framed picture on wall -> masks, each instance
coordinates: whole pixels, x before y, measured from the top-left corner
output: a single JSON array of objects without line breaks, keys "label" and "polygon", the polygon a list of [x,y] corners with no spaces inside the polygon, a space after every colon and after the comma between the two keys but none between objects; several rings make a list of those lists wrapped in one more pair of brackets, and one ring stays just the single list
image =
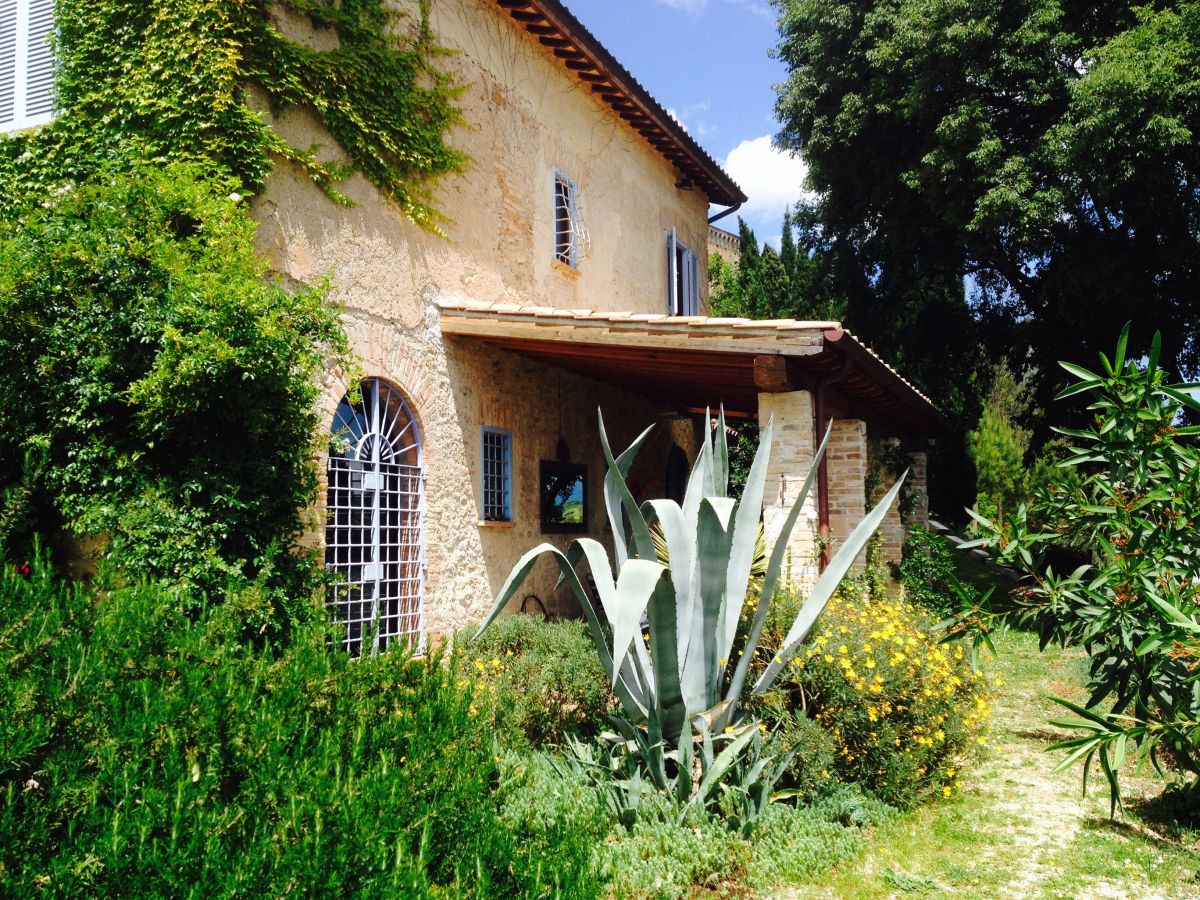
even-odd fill
[{"label": "framed picture on wall", "polygon": [[587,481],[587,466],[579,464],[542,460],[540,464],[540,483],[539,488],[541,519],[541,529],[543,533],[582,533],[587,530],[588,512]]}]

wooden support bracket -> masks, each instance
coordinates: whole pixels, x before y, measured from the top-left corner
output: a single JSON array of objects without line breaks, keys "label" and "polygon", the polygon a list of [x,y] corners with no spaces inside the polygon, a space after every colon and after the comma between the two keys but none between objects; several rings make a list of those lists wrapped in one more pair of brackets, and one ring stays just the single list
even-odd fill
[{"label": "wooden support bracket", "polygon": [[797,384],[788,364],[787,357],[777,354],[762,354],[754,356],[754,381],[757,388],[764,392],[785,392],[797,389]]}]

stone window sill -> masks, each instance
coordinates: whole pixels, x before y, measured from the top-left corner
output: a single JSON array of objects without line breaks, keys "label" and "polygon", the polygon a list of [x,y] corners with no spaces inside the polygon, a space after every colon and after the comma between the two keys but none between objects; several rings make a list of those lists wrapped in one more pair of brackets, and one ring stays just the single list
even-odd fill
[{"label": "stone window sill", "polygon": [[576,278],[580,277],[581,273],[579,269],[568,264],[555,257],[551,264],[553,270],[572,278]]},{"label": "stone window sill", "polygon": [[511,528],[514,526],[514,522],[510,520],[505,521],[499,520],[478,520],[478,527],[485,528]]}]

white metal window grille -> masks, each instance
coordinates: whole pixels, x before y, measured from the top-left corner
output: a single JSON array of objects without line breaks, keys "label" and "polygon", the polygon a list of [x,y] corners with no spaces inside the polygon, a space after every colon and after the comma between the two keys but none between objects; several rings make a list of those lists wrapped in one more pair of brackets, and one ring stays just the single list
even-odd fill
[{"label": "white metal window grille", "polygon": [[512,521],[511,486],[511,432],[485,425],[482,430],[482,482],[483,516],[486,521]]},{"label": "white metal window grille", "polygon": [[423,520],[424,478],[420,437],[414,415],[399,392],[380,379],[365,379],[358,396],[346,395],[335,413],[329,451],[326,538],[326,568],[343,577],[329,588],[328,603],[334,615],[345,625],[344,648],[353,655],[381,651],[395,642],[422,650],[424,627],[424,591]]},{"label": "white metal window grille", "polygon": [[673,228],[667,232],[666,256],[667,264],[668,307],[669,315],[700,316],[700,283],[699,260],[696,254],[678,240],[677,230]]},{"label": "white metal window grille", "polygon": [[53,30],[54,0],[0,0],[0,133],[32,127],[47,123],[53,116],[53,86],[54,62],[50,37]]},{"label": "white metal window grille", "polygon": [[553,189],[555,225],[555,259],[576,269],[589,250],[591,241],[583,216],[582,204],[576,181],[555,168]]}]

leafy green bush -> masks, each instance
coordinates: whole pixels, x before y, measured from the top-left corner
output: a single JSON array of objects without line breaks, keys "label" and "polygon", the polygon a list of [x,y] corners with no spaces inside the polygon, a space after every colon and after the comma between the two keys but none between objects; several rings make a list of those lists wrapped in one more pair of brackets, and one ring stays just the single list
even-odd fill
[{"label": "leafy green bush", "polygon": [[517,793],[496,793],[498,762],[456,658],[413,659],[398,651],[354,661],[329,647],[331,635],[321,627],[298,630],[286,647],[273,653],[250,651],[238,640],[247,606],[227,603],[191,622],[172,595],[148,586],[121,590],[99,597],[59,583],[37,566],[27,579],[5,567],[0,577],[0,895],[27,895],[40,886],[61,894],[116,895],[130,891],[159,896],[308,893],[422,896],[441,888],[483,894],[586,895],[594,882],[574,845],[580,834],[564,820],[527,846],[502,804]]},{"label": "leafy green bush", "polygon": [[501,756],[500,822],[520,846],[522,853],[512,861],[528,867],[526,872],[511,872],[515,879],[523,877],[527,888],[547,887],[555,897],[580,898],[595,896],[605,883],[600,879],[604,842],[613,823],[605,812],[603,801],[584,780],[562,773],[545,753],[504,751]]},{"label": "leafy green bush", "polygon": [[943,537],[916,524],[908,529],[908,534],[902,549],[902,557],[899,568],[905,599],[915,606],[939,615],[945,615],[956,606],[956,594],[952,587],[957,580],[950,543]]},{"label": "leafy green bush", "polygon": [[909,807],[931,790],[941,788],[947,795],[955,789],[962,758],[987,739],[989,711],[986,679],[968,665],[962,648],[940,646],[917,611],[905,601],[865,598],[851,585],[831,600],[817,625],[807,650],[788,666],[775,695],[764,699],[763,716],[770,726],[786,730],[802,709],[830,735],[835,749],[833,775],[867,788],[890,805]]},{"label": "leafy green bush", "polygon": [[514,748],[562,744],[568,735],[591,737],[607,726],[604,717],[613,704],[610,688],[582,621],[547,622],[535,616],[515,615],[499,618],[485,634],[466,648],[474,677],[483,689],[480,693],[492,715],[497,736],[503,745]]},{"label": "leafy green bush", "polygon": [[822,815],[820,810],[776,804],[767,810],[757,832],[748,869],[748,881],[762,891],[780,884],[801,882],[855,856],[865,847],[866,840],[861,828],[845,826]]},{"label": "leafy green bush", "polygon": [[726,883],[738,883],[750,855],[749,844],[717,820],[702,814],[691,815],[683,822],[677,821],[675,804],[665,795],[652,792],[647,795],[646,804],[651,808],[644,811],[629,832],[619,832],[604,848],[605,870],[615,896],[662,897],[686,896],[693,887],[716,888]]},{"label": "leafy green bush", "polygon": [[[1055,470],[1058,474],[1032,506],[1019,508],[1008,520],[980,521],[985,543],[1024,574],[1016,595],[1021,619],[1038,628],[1043,643],[1080,644],[1090,654],[1090,697],[1085,707],[1059,700],[1082,718],[1064,723],[1082,734],[1056,746],[1069,751],[1060,767],[1082,760],[1086,770],[1097,756],[1115,804],[1119,801],[1118,774],[1131,743],[1157,763],[1164,749],[1181,769],[1200,777],[1200,694],[1196,672],[1200,656],[1200,527],[1200,451],[1194,441],[1200,427],[1181,425],[1185,413],[1200,413],[1196,385],[1170,385],[1158,364],[1161,335],[1155,335],[1146,365],[1125,356],[1130,331],[1127,325],[1112,360],[1102,354],[1100,374],[1066,362],[1061,365],[1075,380],[1058,398],[1087,395],[1094,418],[1087,429],[1056,429],[1071,440],[1071,448]],[[1086,547],[1090,556],[1069,575],[1053,564],[1052,552],[1063,544]]]},{"label": "leafy green bush", "polygon": [[181,593],[198,598],[255,580],[279,587],[280,603],[304,593],[296,585],[311,582],[315,571],[289,555],[318,482],[312,459],[318,374],[347,346],[335,311],[326,307],[322,290],[291,291],[267,276],[266,264],[253,253],[254,226],[237,200],[233,182],[209,179],[196,167],[175,164],[62,191],[17,224],[0,218],[0,414],[8,424],[0,436],[0,484],[22,483],[24,451],[38,447],[48,457],[39,472],[55,510],[78,534],[101,533],[110,539],[102,570],[129,579],[159,579],[183,586]]}]

